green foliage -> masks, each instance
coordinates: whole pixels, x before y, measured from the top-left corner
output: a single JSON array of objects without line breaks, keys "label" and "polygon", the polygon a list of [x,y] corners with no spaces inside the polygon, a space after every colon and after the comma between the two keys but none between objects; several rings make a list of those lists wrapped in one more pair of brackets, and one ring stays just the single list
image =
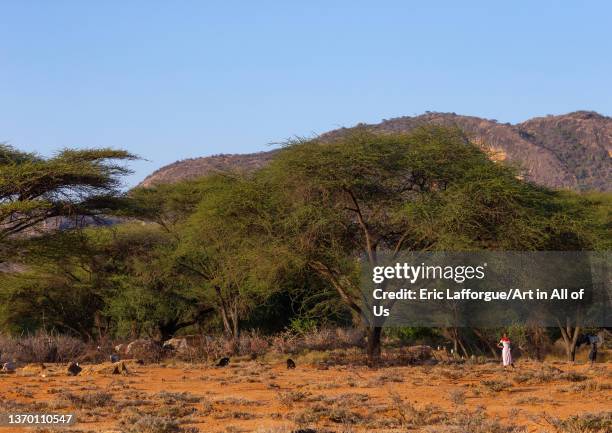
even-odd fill
[{"label": "green foliage", "polygon": [[315,140],[290,143],[260,176],[272,185],[282,185],[275,192],[283,203],[281,236],[293,245],[304,262],[332,285],[350,308],[359,316],[362,310],[358,293],[359,266],[356,258],[362,255],[374,264],[378,252],[391,252],[405,250],[543,249],[550,244],[560,230],[559,217],[569,208],[558,194],[521,181],[511,168],[492,162],[484,152],[470,143],[459,130],[437,127],[420,128],[410,135],[376,135],[360,128],[330,142]]},{"label": "green foliage", "polygon": [[210,188],[210,182],[204,178],[195,180],[179,182],[174,184],[165,184],[155,185],[149,188],[137,188],[129,192],[130,199],[122,213],[127,216],[156,222],[169,231],[176,231],[179,225],[193,213]]},{"label": "green foliage", "polygon": [[265,185],[251,179],[223,176],[212,176],[202,181],[206,191],[195,212],[186,220],[179,230],[179,242],[175,255],[176,264],[199,282],[199,295],[216,304],[221,315],[226,333],[237,338],[240,321],[246,314],[276,291],[280,276],[290,265],[292,255],[289,246],[277,239],[274,214],[277,210]]},{"label": "green foliage", "polygon": [[[107,334],[167,338],[188,327],[222,327],[226,334],[237,339],[242,327],[276,330],[288,328],[301,334],[332,321],[365,325],[359,287],[360,257],[376,264],[377,254],[413,250],[610,250],[611,195],[551,191],[520,180],[513,168],[492,161],[457,128],[425,127],[408,134],[373,134],[359,127],[333,139],[298,140],[287,144],[267,167],[249,175],[212,175],[197,180],[134,190],[124,197],[119,190],[121,176],[129,172],[118,163],[134,158],[125,152],[108,150],[63,151],[48,159],[0,145],[0,242],[7,246],[8,237],[21,254],[13,254],[12,261],[26,266],[22,272],[0,275],[0,328],[17,333],[44,327],[91,337]],[[37,238],[16,237],[50,216],[96,215],[108,211],[133,218],[112,228],[94,228],[53,233]],[[405,343],[440,338],[438,333],[418,328],[404,328],[387,333]],[[515,328],[513,340],[527,344],[539,330]],[[485,329],[462,333],[467,342],[491,340]]]},{"label": "green foliage", "polygon": [[44,159],[36,154],[21,152],[8,145],[0,144],[0,241],[9,236],[17,234],[34,226],[51,217],[93,215],[116,209],[121,205],[120,196],[121,177],[131,172],[118,162],[135,159],[135,156],[125,151],[108,149],[98,149],[78,150],[64,149],[51,158]]},{"label": "green foliage", "polygon": [[0,298],[7,307],[0,316],[6,329],[25,330],[41,327],[51,327],[63,331],[90,337],[97,333],[104,334],[109,333],[138,335],[142,333],[154,336],[176,332],[179,328],[195,324],[208,310],[188,291],[189,285],[175,273],[167,262],[168,249],[173,247],[174,239],[157,225],[145,224],[125,224],[110,228],[99,228],[60,233],[50,236],[24,241],[21,246],[27,271],[9,275],[0,282]]},{"label": "green foliage", "polygon": [[441,338],[438,332],[434,328],[412,327],[401,327],[397,328],[389,328],[385,334],[389,337],[398,339],[401,345],[413,345],[422,340],[433,341],[440,341]]},{"label": "green foliage", "polygon": [[288,328],[290,330],[297,334],[302,335],[314,332],[317,328],[317,321],[313,319],[300,317],[297,317],[292,319]]}]

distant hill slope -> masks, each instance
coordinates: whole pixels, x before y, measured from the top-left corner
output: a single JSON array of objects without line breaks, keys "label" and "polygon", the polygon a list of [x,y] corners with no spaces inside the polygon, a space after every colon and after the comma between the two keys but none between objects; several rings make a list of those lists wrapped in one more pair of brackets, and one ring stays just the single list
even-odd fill
[{"label": "distant hill slope", "polygon": [[157,170],[143,180],[138,186],[149,187],[155,184],[164,183],[173,183],[181,180],[197,178],[207,174],[215,172],[234,171],[251,171],[263,167],[273,156],[276,151],[272,151],[248,154],[224,154],[183,160],[172,163]]},{"label": "distant hill slope", "polygon": [[[539,117],[514,125],[475,117],[457,115],[453,113],[428,113],[413,117],[400,117],[365,126],[373,131],[382,133],[407,132],[422,124],[456,125],[465,131],[474,142],[496,152],[496,158],[505,159],[521,167],[526,178],[542,185],[554,188],[567,188],[577,190],[612,190],[612,118],[588,111],[577,111],[566,115]],[[241,155],[221,155],[183,160],[161,168],[146,178],[140,185],[146,187],[159,183],[165,183],[194,178],[213,172],[238,170],[247,171],[262,167],[271,159],[276,151]],[[321,138],[330,138],[348,131],[346,127],[323,134]]]}]

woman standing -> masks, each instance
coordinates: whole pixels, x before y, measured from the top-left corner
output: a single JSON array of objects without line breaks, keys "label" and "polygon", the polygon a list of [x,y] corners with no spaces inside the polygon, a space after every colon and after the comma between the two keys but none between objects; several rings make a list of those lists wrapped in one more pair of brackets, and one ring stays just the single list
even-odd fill
[{"label": "woman standing", "polygon": [[505,333],[504,333],[498,345],[498,347],[502,348],[502,363],[504,368],[509,365],[514,368],[511,352],[511,344],[510,340]]}]

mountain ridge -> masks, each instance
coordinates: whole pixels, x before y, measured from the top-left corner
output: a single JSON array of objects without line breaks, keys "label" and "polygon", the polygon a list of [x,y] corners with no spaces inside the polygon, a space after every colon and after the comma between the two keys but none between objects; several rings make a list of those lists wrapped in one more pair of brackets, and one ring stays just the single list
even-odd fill
[{"label": "mountain ridge", "polygon": [[[375,124],[357,124],[376,133],[405,133],[419,126],[430,124],[460,127],[473,142],[492,152],[496,159],[503,160],[519,165],[526,179],[547,187],[562,189],[612,191],[612,118],[592,111],[576,111],[567,114],[536,117],[517,124],[501,123],[494,120],[451,113],[429,112],[416,116],[405,116],[387,119]],[[170,183],[199,177],[213,172],[236,171],[250,171],[263,167],[279,149],[269,151],[246,154],[224,154],[181,160],[160,168],[145,178],[138,186],[149,187],[159,183]],[[355,127],[344,127],[321,134],[320,139],[331,139]]]}]

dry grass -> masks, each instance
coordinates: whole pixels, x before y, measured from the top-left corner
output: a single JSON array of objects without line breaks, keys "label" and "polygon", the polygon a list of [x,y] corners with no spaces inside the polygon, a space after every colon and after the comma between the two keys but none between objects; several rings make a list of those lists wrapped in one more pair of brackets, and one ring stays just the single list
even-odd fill
[{"label": "dry grass", "polygon": [[[231,368],[217,369],[206,363],[186,363],[174,360],[143,366],[131,363],[128,376],[101,375],[65,377],[65,365],[48,365],[45,376],[18,373],[0,376],[0,413],[31,412],[76,412],[79,423],[73,428],[84,432],[119,431],[124,433],[259,432],[267,433],[328,432],[358,433],[363,432],[517,433],[528,431],[559,433],[601,433],[596,428],[609,428],[609,416],[605,412],[612,400],[612,364],[600,364],[594,369],[585,365],[518,363],[516,371],[506,371],[496,364],[443,364],[436,366],[415,366],[369,369],[361,366],[308,364],[298,355],[298,369],[286,370],[283,357],[262,359],[232,358]],[[542,416],[543,412],[555,414],[555,418]],[[0,427],[0,433],[11,432]]]},{"label": "dry grass", "polygon": [[557,433],[606,433],[612,431],[612,411],[607,412],[593,413],[585,413],[578,415],[571,416],[565,419],[562,419],[554,417],[545,417],[546,421],[554,428]]}]

